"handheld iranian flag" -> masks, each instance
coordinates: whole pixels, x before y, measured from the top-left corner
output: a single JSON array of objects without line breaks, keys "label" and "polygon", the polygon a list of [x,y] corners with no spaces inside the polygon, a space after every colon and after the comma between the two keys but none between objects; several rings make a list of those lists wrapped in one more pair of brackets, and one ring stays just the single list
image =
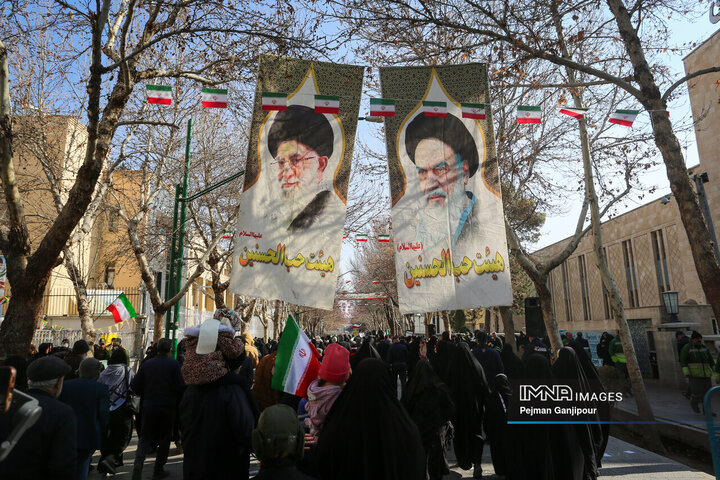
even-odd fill
[{"label": "handheld iranian flag", "polygon": [[320,367],[320,355],[307,336],[299,327],[291,314],[287,320],[286,325],[279,343],[276,357],[274,371],[271,383],[273,389],[293,394],[304,398],[309,384],[317,378]]},{"label": "handheld iranian flag", "polygon": [[610,123],[616,124],[629,127],[633,127],[632,126],[639,112],[638,110],[617,110],[610,115],[609,122]]},{"label": "handheld iranian flag", "polygon": [[390,117],[395,116],[395,100],[391,99],[375,98],[370,98],[370,116],[381,116]]},{"label": "handheld iranian flag", "polygon": [[560,108],[559,112],[573,117],[574,118],[578,119],[582,119],[588,110],[587,108]]},{"label": "handheld iranian flag", "polygon": [[338,114],[339,112],[339,108],[340,96],[315,95],[315,113]]},{"label": "handheld iranian flag", "polygon": [[462,118],[466,118],[482,120],[486,119],[485,105],[483,104],[461,103],[462,111]]},{"label": "handheld iranian flag", "polygon": [[363,234],[359,233],[360,234],[356,234],[356,240],[359,242],[367,242],[368,238],[367,239],[367,234]]},{"label": "handheld iranian flag", "polygon": [[267,92],[262,92],[262,110],[277,111],[283,111],[287,109],[287,94],[283,93]]},{"label": "handheld iranian flag", "polygon": [[113,315],[115,323],[119,323],[130,318],[135,318],[137,315],[132,305],[124,293],[122,293],[105,309]]},{"label": "handheld iranian flag", "polygon": [[172,90],[170,86],[154,85],[146,85],[147,99],[147,103],[151,104],[170,105],[172,102]]},{"label": "handheld iranian flag", "polygon": [[389,243],[390,241],[390,235],[388,234],[382,234],[378,235],[378,241],[384,243]]},{"label": "handheld iranian flag", "polygon": [[517,107],[517,122],[520,124],[537,124],[541,123],[541,107],[533,106],[523,106],[521,105]]},{"label": "handheld iranian flag", "polygon": [[426,117],[448,117],[447,102],[429,101],[422,101],[422,111]]},{"label": "handheld iranian flag", "polygon": [[220,89],[202,88],[202,106],[206,108],[227,108],[227,89]]}]

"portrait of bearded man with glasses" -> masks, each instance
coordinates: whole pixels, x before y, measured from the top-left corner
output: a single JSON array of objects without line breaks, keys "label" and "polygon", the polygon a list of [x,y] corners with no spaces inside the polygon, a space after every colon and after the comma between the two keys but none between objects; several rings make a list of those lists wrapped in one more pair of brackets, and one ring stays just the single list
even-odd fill
[{"label": "portrait of bearded man with glasses", "polygon": [[270,213],[271,220],[284,226],[290,232],[304,231],[315,224],[326,208],[331,197],[332,185],[332,174],[328,168],[329,158],[333,155],[334,135],[332,127],[324,114],[316,113],[313,108],[299,105],[289,105],[286,110],[277,112],[267,136],[267,147],[274,160],[271,166],[277,182],[279,202],[276,210]]}]

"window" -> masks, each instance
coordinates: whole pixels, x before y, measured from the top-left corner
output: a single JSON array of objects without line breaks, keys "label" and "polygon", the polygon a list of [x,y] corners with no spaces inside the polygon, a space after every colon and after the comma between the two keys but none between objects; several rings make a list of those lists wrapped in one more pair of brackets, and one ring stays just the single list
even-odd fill
[{"label": "window", "polygon": [[564,299],[564,304],[566,317],[566,321],[570,322],[572,320],[571,316],[572,312],[570,298],[569,278],[567,266],[567,262],[563,262],[561,267],[563,287]]},{"label": "window", "polygon": [[110,263],[106,265],[104,276],[104,282],[107,286],[107,288],[114,288],[115,267],[115,263]]},{"label": "window", "polygon": [[[611,313],[612,311],[609,298],[609,293],[605,286],[604,282],[602,282],[603,300],[605,319],[609,319],[613,318]],[[609,259],[607,255],[607,250],[605,246],[603,249],[604,255],[608,264],[609,269]]]},{"label": "window", "polygon": [[663,305],[662,292],[671,290],[669,279],[666,251],[664,243],[664,238],[662,230],[659,230],[651,232],[651,241],[653,249],[657,282],[660,304]]},{"label": "window", "polygon": [[591,320],[591,314],[589,302],[589,293],[587,275],[587,270],[586,266],[585,255],[580,255],[578,258],[578,267],[580,282],[582,298],[583,314],[583,318],[586,322]]},{"label": "window", "polygon": [[623,255],[626,275],[628,294],[629,307],[634,308],[639,307],[639,302],[637,284],[637,279],[631,240],[627,240],[622,242]]}]

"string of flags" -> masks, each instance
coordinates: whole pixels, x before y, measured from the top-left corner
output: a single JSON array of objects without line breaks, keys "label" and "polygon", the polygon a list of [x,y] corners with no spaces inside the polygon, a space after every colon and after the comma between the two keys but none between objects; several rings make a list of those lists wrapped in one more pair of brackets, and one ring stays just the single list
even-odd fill
[{"label": "string of flags", "polygon": [[[203,88],[201,94],[201,100],[203,108],[227,108],[228,89]],[[147,103],[161,105],[172,105],[172,87],[161,85],[146,85]],[[283,111],[287,109],[288,94],[277,92],[262,92],[261,97],[262,110],[269,111]],[[396,99],[378,98],[370,98],[370,109],[369,116],[382,117],[395,117]],[[518,105],[517,110],[517,124],[542,124],[542,106]],[[338,114],[340,109],[340,96],[314,95],[315,113]],[[631,128],[640,110],[618,109],[609,115],[608,123],[629,127]],[[486,120],[486,104],[470,103],[461,103],[462,118],[478,120]],[[448,117],[447,102],[439,101],[422,101],[422,111],[425,116],[432,117]],[[559,113],[568,115],[579,120],[585,117],[589,108],[559,107]]]},{"label": "string of flags", "polygon": [[[120,331],[124,328],[128,321],[122,321],[122,322],[109,326],[105,328],[95,329],[101,334],[108,334],[115,333]],[[41,321],[42,329],[46,329],[52,331],[76,331],[77,329],[70,328],[63,326],[54,324],[48,321]]]}]

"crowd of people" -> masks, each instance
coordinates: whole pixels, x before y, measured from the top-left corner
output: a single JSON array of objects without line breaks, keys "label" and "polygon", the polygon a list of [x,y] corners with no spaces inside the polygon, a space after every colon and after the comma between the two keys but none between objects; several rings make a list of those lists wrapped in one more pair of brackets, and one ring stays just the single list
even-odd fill
[{"label": "crowd of people", "polygon": [[[581,335],[565,337],[565,346],[554,356],[545,340],[523,334],[507,344],[501,335],[479,331],[470,334],[431,336],[391,336],[369,331],[362,336],[345,335],[318,337],[311,340],[322,356],[318,377],[309,384],[305,398],[271,388],[278,343],[238,334],[242,323],[234,310],[222,309],[200,326],[186,329],[174,355],[172,342],[164,338],[149,347],[136,372],[130,367],[128,351],[117,341],[107,347],[99,344],[92,349],[84,340],[56,347],[44,343],[24,361],[15,360],[21,387],[37,398],[44,410],[41,419],[26,434],[5,462],[0,463],[0,479],[35,478],[45,473],[57,478],[85,479],[93,467],[104,475],[113,475],[122,462],[134,428],[139,436],[132,472],[133,480],[140,480],[150,452],[155,452],[152,479],[168,477],[165,467],[172,442],[183,455],[183,471],[185,479],[249,478],[251,455],[256,455],[261,467],[256,479],[439,479],[449,472],[448,452],[452,451],[460,469],[473,470],[473,478],[482,478],[481,457],[488,444],[495,473],[510,479],[596,479],[609,434],[604,425],[508,425],[508,406],[515,394],[510,381],[526,379],[550,383],[555,380],[572,380],[596,393],[604,390],[597,371],[590,360],[588,343]],[[0,436],[9,429],[5,417],[0,419]],[[95,451],[100,453],[98,463],[90,465]]]}]

